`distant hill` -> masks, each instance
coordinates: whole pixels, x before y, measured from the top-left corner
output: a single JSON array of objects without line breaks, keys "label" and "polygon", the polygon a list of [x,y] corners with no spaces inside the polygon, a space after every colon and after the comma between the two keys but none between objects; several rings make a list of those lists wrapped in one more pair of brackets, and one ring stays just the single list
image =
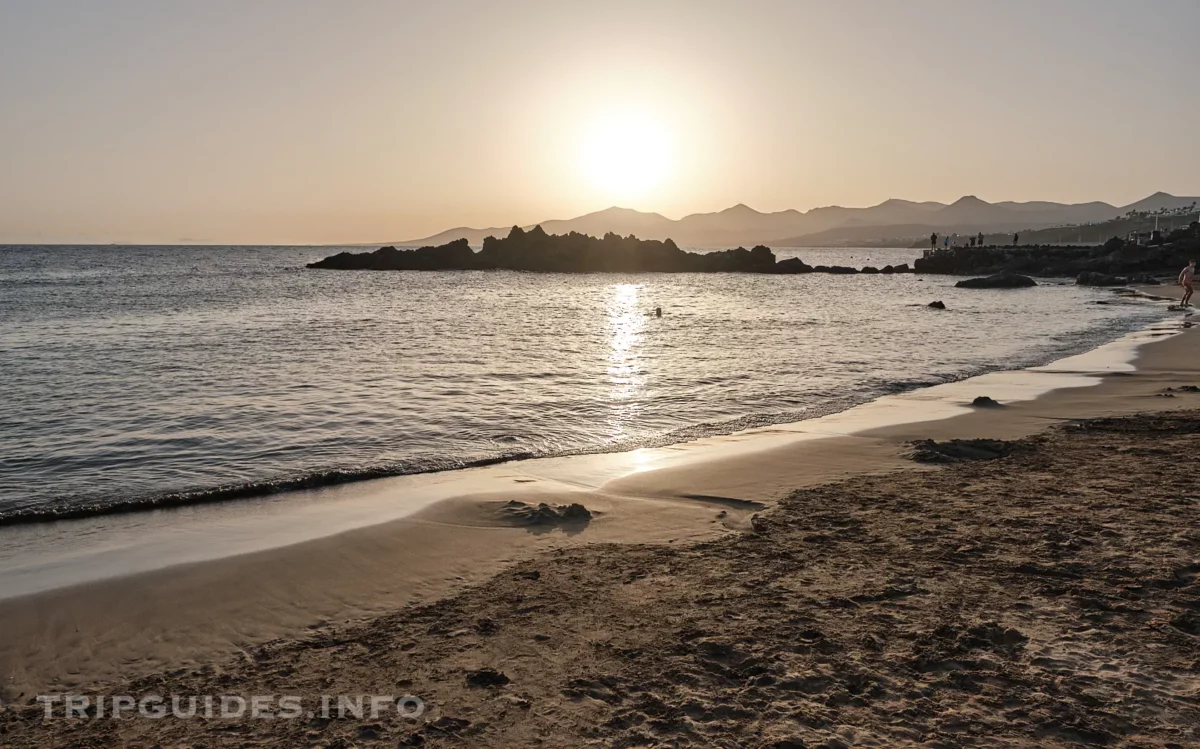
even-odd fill
[{"label": "distant hill", "polygon": [[[767,243],[774,246],[801,246],[875,244],[884,239],[902,240],[926,237],[933,232],[966,234],[1028,231],[1064,226],[1079,226],[1112,220],[1133,210],[1144,211],[1179,208],[1191,204],[1196,198],[1183,198],[1160,192],[1134,204],[1118,207],[1102,202],[1063,204],[1043,201],[1023,203],[1013,202],[988,203],[974,196],[965,196],[954,203],[918,214],[910,213],[912,220],[887,224],[877,224],[873,222],[849,222],[833,228],[778,239]],[[875,209],[863,209],[867,214]]]},{"label": "distant hill", "polygon": [[1177,197],[1164,192],[1158,192],[1149,197],[1120,209],[1120,214],[1123,215],[1131,211],[1146,212],[1151,212],[1163,209],[1174,209],[1185,208],[1200,201],[1197,197]]},{"label": "distant hill", "polygon": [[[1178,208],[1199,200],[1193,197],[1179,197],[1160,192],[1121,208],[1102,202],[1064,204],[1042,201],[989,203],[974,196],[966,196],[948,205],[936,202],[913,202],[894,198],[868,208],[821,207],[805,212],[794,210],[764,213],[742,204],[717,212],[692,214],[675,221],[658,214],[615,207],[569,219],[544,221],[540,225],[549,234],[581,233],[600,237],[609,232],[652,240],[672,239],[683,247],[726,247],[765,244],[775,246],[835,245],[877,241],[884,238],[915,238],[935,232],[984,233],[1030,230],[1111,220],[1132,210],[1143,211]],[[460,227],[419,239],[378,243],[406,247],[441,245],[464,237],[473,246],[480,246],[487,236],[506,237],[511,227],[476,228]]]}]

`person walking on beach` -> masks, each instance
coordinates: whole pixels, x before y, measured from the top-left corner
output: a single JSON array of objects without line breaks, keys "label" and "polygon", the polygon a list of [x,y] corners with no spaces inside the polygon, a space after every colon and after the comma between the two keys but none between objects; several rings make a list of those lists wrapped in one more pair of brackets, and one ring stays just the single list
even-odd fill
[{"label": "person walking on beach", "polygon": [[1182,271],[1179,276],[1178,281],[1184,288],[1184,293],[1180,305],[1182,307],[1188,307],[1193,291],[1193,284],[1196,268],[1196,262],[1193,258],[1189,263]]}]

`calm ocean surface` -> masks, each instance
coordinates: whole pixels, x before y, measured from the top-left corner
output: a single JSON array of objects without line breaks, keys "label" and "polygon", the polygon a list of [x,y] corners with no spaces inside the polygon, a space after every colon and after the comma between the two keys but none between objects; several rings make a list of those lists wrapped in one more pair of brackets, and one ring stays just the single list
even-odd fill
[{"label": "calm ocean surface", "polygon": [[[310,247],[112,247],[0,247],[0,516],[147,502],[180,492],[196,498],[239,495],[374,476],[454,468],[485,460],[660,444],[829,413],[886,393],[998,369],[1034,365],[1094,346],[1162,316],[1158,309],[1144,304],[1096,305],[1110,292],[1060,285],[1005,291],[955,290],[954,279],[934,276],[594,275],[544,275],[507,272],[378,273],[305,270],[304,264],[337,251]],[[883,265],[913,260],[916,250],[782,250],[813,264]],[[945,313],[924,308],[935,298],[947,302]]]}]

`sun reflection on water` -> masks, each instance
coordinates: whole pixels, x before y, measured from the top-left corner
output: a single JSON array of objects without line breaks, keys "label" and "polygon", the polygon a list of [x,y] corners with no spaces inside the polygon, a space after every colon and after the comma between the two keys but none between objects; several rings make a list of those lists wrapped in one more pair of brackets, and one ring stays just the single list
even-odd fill
[{"label": "sun reflection on water", "polygon": [[640,284],[623,283],[612,286],[607,306],[610,343],[609,363],[607,369],[611,386],[609,396],[609,414],[608,423],[610,435],[613,440],[619,440],[629,437],[626,427],[636,416],[641,407],[638,397],[645,387],[645,376],[640,367],[640,351],[646,324],[646,313],[639,308]]}]

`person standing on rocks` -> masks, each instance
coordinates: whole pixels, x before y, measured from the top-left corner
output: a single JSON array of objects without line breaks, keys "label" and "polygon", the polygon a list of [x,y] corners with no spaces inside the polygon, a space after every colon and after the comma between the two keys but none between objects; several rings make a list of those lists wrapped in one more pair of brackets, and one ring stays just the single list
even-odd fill
[{"label": "person standing on rocks", "polygon": [[1013,247],[1018,246],[1019,238],[1019,234],[1015,233],[1014,232],[1013,239]]},{"label": "person standing on rocks", "polygon": [[1193,284],[1196,268],[1196,262],[1193,258],[1189,263],[1181,272],[1177,281],[1184,287],[1184,293],[1180,305],[1182,307],[1188,307],[1193,291]]},{"label": "person standing on rocks", "polygon": [[977,246],[982,247],[984,243],[984,236],[982,232],[979,232],[977,238]]},{"label": "person standing on rocks", "polygon": [[938,234],[935,232],[932,233],[930,238],[931,240],[931,249],[936,251],[937,247]]}]

